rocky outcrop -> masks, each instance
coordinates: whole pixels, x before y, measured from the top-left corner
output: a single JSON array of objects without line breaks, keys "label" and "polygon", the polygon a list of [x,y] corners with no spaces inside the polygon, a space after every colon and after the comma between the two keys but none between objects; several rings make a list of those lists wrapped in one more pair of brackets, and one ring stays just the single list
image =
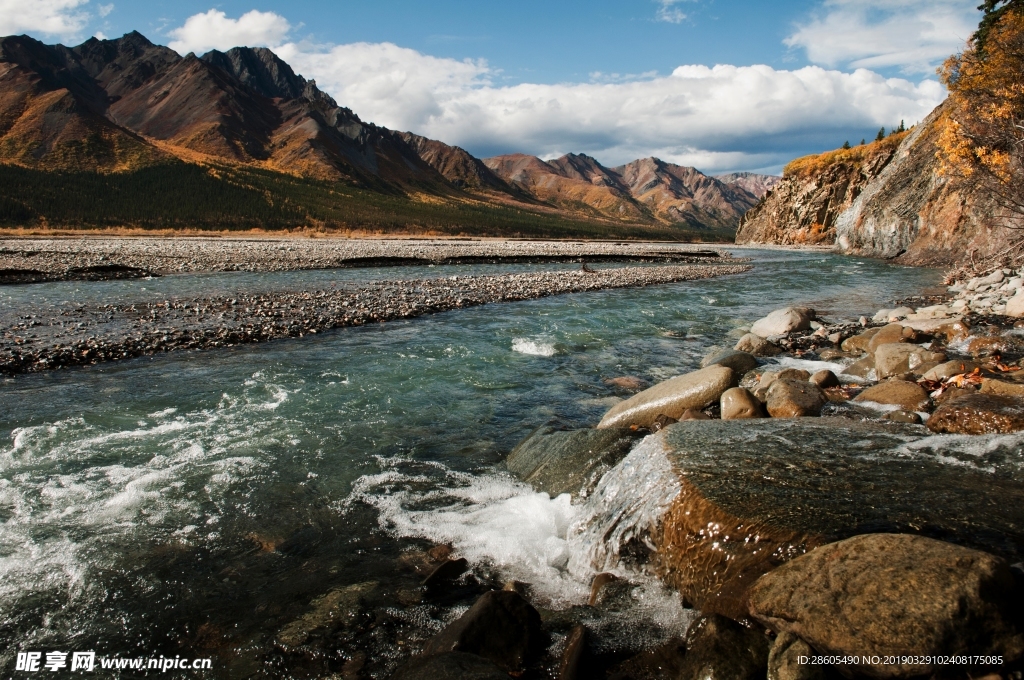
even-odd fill
[{"label": "rocky outcrop", "polygon": [[948,265],[974,257],[981,260],[1004,248],[1008,233],[1001,226],[992,201],[982,193],[954,184],[939,174],[936,143],[945,106],[940,104],[923,122],[906,133],[891,136],[883,141],[797,160],[787,166],[784,179],[745,216],[737,234],[737,243],[812,244],[833,245],[842,253],[893,259],[902,264],[923,265]]}]

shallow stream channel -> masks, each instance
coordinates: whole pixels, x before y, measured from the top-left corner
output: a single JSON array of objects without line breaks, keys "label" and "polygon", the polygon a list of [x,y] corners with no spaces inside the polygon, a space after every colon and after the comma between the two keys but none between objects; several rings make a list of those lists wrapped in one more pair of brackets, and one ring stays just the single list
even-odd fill
[{"label": "shallow stream channel", "polygon": [[[625,573],[635,586],[626,598],[602,610],[586,606],[597,566],[580,557],[594,553],[595,532],[573,528],[587,514],[586,501],[538,494],[505,472],[502,462],[512,448],[539,426],[592,427],[627,391],[605,381],[631,375],[652,384],[696,368],[712,346],[732,346],[750,322],[787,303],[809,305],[827,319],[857,319],[906,296],[937,289],[940,272],[819,253],[735,249],[755,265],[745,274],[644,288],[608,290],[450,311],[408,320],[336,330],[312,337],[198,352],[185,351],[87,367],[4,378],[0,384],[0,670],[13,677],[17,652],[95,652],[98,658],[209,658],[210,670],[175,671],[178,677],[385,678],[486,591],[516,580],[545,620],[549,661],[528,672],[546,678],[572,624],[587,621],[595,650],[613,661],[682,633],[694,616],[674,594],[643,573]],[[316,288],[341,279],[432,275],[416,269],[181,275],[149,280],[36,284],[0,288],[0,302],[8,311],[92,300],[127,301],[239,291]],[[420,584],[449,555],[468,559],[469,571],[437,589]],[[572,269],[575,265],[492,265],[486,272]],[[147,677],[145,670],[97,670],[104,677]],[[437,267],[436,275],[485,272],[478,267]]]}]

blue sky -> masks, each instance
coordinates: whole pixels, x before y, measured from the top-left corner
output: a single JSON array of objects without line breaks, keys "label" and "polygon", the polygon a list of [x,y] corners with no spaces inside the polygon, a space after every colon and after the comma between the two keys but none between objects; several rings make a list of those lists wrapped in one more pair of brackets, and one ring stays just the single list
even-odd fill
[{"label": "blue sky", "polygon": [[115,37],[134,29],[183,53],[244,44],[268,46],[366,120],[458,144],[480,156],[519,151],[550,157],[570,151],[589,153],[610,166],[650,154],[712,172],[739,170],[776,171],[792,157],[872,137],[879,127],[919,121],[945,96],[933,73],[943,57],[958,49],[976,25],[978,0],[835,0],[757,2],[716,0],[521,1],[514,3],[391,0],[318,2],[311,0],[228,1],[0,0],[0,34],[25,32],[47,42],[77,43],[91,35]]}]

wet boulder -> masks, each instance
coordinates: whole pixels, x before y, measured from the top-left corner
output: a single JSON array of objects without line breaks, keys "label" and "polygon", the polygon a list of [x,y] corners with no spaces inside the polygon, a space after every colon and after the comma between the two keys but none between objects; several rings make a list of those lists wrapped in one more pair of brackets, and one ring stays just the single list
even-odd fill
[{"label": "wet boulder", "polygon": [[815,654],[814,650],[805,642],[793,634],[787,632],[783,632],[778,634],[769,652],[767,680],[825,680],[826,674],[823,665],[801,663],[802,658],[809,658]]},{"label": "wet boulder", "polygon": [[877,384],[867,389],[854,398],[854,402],[871,402],[886,405],[892,405],[899,406],[902,410],[914,412],[928,410],[931,401],[927,392],[915,382],[900,380],[891,380]]},{"label": "wet boulder", "polygon": [[509,674],[490,661],[477,655],[459,652],[450,652],[429,656],[415,656],[402,666],[391,676],[391,680],[508,680]]},{"label": "wet boulder", "polygon": [[769,370],[762,373],[758,386],[766,388],[771,386],[771,384],[777,380],[807,381],[810,377],[809,372],[802,369],[792,368],[780,368],[776,370]]},{"label": "wet boulder", "polygon": [[[646,439],[601,482],[590,501],[597,507],[609,506],[592,517],[615,517],[616,527],[627,521],[621,503],[639,504],[645,533],[641,543],[654,548],[649,557],[656,572],[686,600],[706,613],[744,617],[746,591],[759,576],[818,546],[864,533],[921,533],[998,555],[1016,563],[1024,557],[1024,473],[1019,458],[1020,438],[1002,436],[985,439],[934,438],[917,426],[880,421],[856,421],[838,417],[736,421],[679,422]],[[616,531],[591,518],[582,529],[598,542]],[[985,447],[985,459],[980,464],[975,451],[979,445]]]},{"label": "wet boulder", "polygon": [[606,676],[608,680],[675,680],[683,677],[683,664],[686,654],[685,640],[678,638],[673,638],[667,642],[654,648],[646,650],[610,669]]},{"label": "wet boulder", "polygon": [[923,377],[929,380],[938,381],[944,380],[959,374],[970,373],[982,365],[973,361],[963,360],[947,361],[936,366],[924,373]]},{"label": "wet boulder", "polygon": [[868,341],[866,351],[869,353],[875,353],[879,346],[886,344],[901,343],[913,343],[917,338],[917,332],[912,328],[897,323],[893,323],[880,328]]},{"label": "wet boulder", "polygon": [[991,394],[1012,397],[1024,397],[1024,382],[1019,382],[1004,380],[983,378],[980,392],[983,394]]},{"label": "wet boulder", "polygon": [[747,333],[739,339],[734,347],[735,350],[749,353],[758,357],[768,357],[780,354],[783,350],[781,348],[758,335],[751,333]]},{"label": "wet boulder", "polygon": [[350,624],[360,612],[365,598],[377,588],[378,584],[375,580],[334,589],[312,601],[308,611],[297,619],[284,626],[277,635],[276,641],[279,646],[285,649],[292,649],[305,644],[315,637],[333,629]]},{"label": "wet boulder", "polygon": [[758,680],[765,677],[768,665],[769,641],[763,632],[747,628],[726,617],[715,614],[702,616],[690,626],[686,638],[686,654],[682,661],[682,670],[677,678],[698,678],[710,680]]},{"label": "wet boulder", "polygon": [[713,352],[703,359],[700,366],[703,368],[714,365],[726,366],[730,368],[740,376],[755,368],[758,364],[757,360],[753,354],[742,351],[732,350],[725,350],[723,351]]},{"label": "wet boulder", "polygon": [[866,330],[858,335],[852,336],[843,341],[840,346],[844,352],[859,354],[868,353],[868,342],[882,329],[879,327]]},{"label": "wet boulder", "polygon": [[877,374],[875,368],[875,358],[871,355],[867,355],[846,367],[842,372],[842,375],[852,376],[858,378],[872,380]]},{"label": "wet boulder", "polygon": [[720,397],[721,420],[760,418],[764,417],[762,410],[761,402],[747,390],[741,387],[736,387],[728,390]]},{"label": "wet boulder", "polygon": [[554,497],[564,493],[570,493],[575,497],[589,493],[597,483],[602,475],[626,456],[636,441],[636,434],[625,428],[591,429],[563,431],[551,426],[543,426],[532,433],[512,450],[506,460],[506,467],[521,480]]},{"label": "wet boulder", "polygon": [[613,406],[605,415],[597,427],[601,429],[632,426],[649,427],[660,414],[679,420],[687,409],[702,409],[718,401],[724,392],[738,383],[737,373],[728,367],[715,365],[667,380]]},{"label": "wet boulder", "polygon": [[840,380],[833,371],[825,369],[817,372],[810,376],[809,381],[822,389],[826,389],[840,386]]},{"label": "wet boulder", "polygon": [[920,375],[941,363],[946,361],[946,354],[930,351],[919,345],[906,343],[886,343],[878,346],[874,351],[876,372],[879,380],[889,377],[911,373]]},{"label": "wet boulder", "polygon": [[814,310],[806,307],[788,307],[776,310],[765,317],[755,322],[752,326],[750,332],[763,338],[787,334],[794,331],[810,329],[810,323],[816,316]]},{"label": "wet boulder", "polygon": [[852,538],[816,548],[758,579],[749,593],[749,609],[752,616],[770,629],[798,636],[821,654],[878,658],[878,662],[864,662],[853,670],[878,678],[900,678],[925,675],[941,668],[928,662],[885,664],[885,655],[999,655],[1008,664],[1024,656],[1024,642],[1020,595],[1007,562],[990,554],[920,536],[875,534]]},{"label": "wet boulder", "polygon": [[820,417],[822,407],[827,403],[828,399],[822,390],[816,385],[807,381],[781,379],[773,382],[767,391],[766,409],[773,418]]},{"label": "wet boulder", "polygon": [[481,596],[467,612],[428,641],[423,655],[441,654],[447,652],[461,652],[478,655],[494,663],[509,672],[520,672],[539,655],[543,648],[545,637],[542,631],[540,614],[520,595],[511,591],[491,591]]},{"label": "wet boulder", "polygon": [[956,434],[980,434],[1017,432],[1024,430],[1024,397],[1009,396],[997,394],[969,393],[943,401],[928,420],[927,426],[934,432]]}]

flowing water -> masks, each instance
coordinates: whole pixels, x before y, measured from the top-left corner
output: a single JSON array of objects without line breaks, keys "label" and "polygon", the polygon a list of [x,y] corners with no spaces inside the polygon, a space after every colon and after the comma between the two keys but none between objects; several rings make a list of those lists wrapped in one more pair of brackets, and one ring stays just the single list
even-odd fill
[{"label": "flowing water", "polygon": [[[569,529],[582,512],[566,495],[552,500],[511,479],[500,467],[505,454],[534,428],[552,420],[578,427],[592,426],[623,392],[603,381],[628,374],[654,382],[694,369],[711,345],[733,345],[743,326],[779,306],[808,303],[832,318],[859,316],[938,283],[938,272],[828,254],[736,250],[754,258],[755,269],[748,274],[641,289],[613,290],[453,311],[408,321],[339,330],[310,338],[197,353],[186,352],[4,380],[0,389],[0,667],[9,675],[19,650],[95,651],[98,656],[213,658],[211,671],[182,673],[184,677],[383,677],[486,589],[512,579],[527,583],[549,622],[585,603],[595,567]],[[424,276],[425,268],[166,277],[149,281],[77,282],[0,288],[0,303],[10,314],[75,304],[328,285],[374,278]],[[638,574],[632,607],[594,623],[609,650],[634,648],[683,631],[690,617],[672,596]],[[448,543],[474,570],[441,593],[423,593],[424,550]],[[324,617],[325,595],[351,602],[344,621]],[[529,270],[521,266],[429,268],[435,274]],[[142,677],[145,673],[107,671],[110,676]]]}]

